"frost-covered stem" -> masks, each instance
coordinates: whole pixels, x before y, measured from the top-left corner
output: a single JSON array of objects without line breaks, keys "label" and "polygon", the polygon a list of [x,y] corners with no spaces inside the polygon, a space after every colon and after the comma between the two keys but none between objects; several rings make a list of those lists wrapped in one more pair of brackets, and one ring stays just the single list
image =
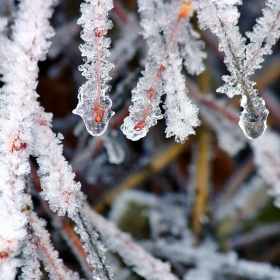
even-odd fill
[{"label": "frost-covered stem", "polygon": [[92,278],[93,274],[93,270],[90,266],[87,261],[88,254],[84,251],[83,245],[81,241],[76,233],[67,220],[63,221],[63,225],[61,225],[62,235],[75,255],[81,266],[85,275],[89,278]]},{"label": "frost-covered stem", "polygon": [[[152,106],[151,101],[154,98],[156,89],[160,81],[162,75],[165,69],[165,65],[161,64],[154,79],[151,86],[147,91],[148,104],[146,108],[144,109],[143,114],[143,119],[138,122],[134,127],[134,130],[139,131],[146,127],[146,119]],[[187,0],[185,3],[181,4],[180,5],[179,13],[176,21],[166,47],[169,52],[171,47],[175,42],[178,31],[179,25],[181,20],[187,16],[188,16],[192,9],[191,4],[191,0]],[[165,60],[164,56],[161,60]]]},{"label": "frost-covered stem", "polygon": [[[268,32],[273,32],[269,29],[266,30],[267,25],[254,27],[254,32],[245,34],[251,39],[251,43],[246,48],[245,39],[241,35],[237,26],[239,15],[236,5],[242,4],[240,0],[234,0],[229,2],[225,1],[208,1],[199,0],[199,6],[198,15],[200,24],[202,28],[210,28],[213,33],[219,38],[219,50],[224,51],[225,55],[224,61],[231,75],[222,76],[225,84],[216,91],[225,93],[230,97],[240,94],[242,95],[241,101],[241,105],[244,109],[240,115],[240,119],[239,124],[245,135],[250,139],[256,139],[262,135],[266,128],[266,120],[268,115],[268,111],[265,107],[265,103],[263,99],[258,96],[258,91],[252,87],[256,84],[249,80],[249,76],[253,74],[256,68],[260,68],[260,64],[263,60],[261,55],[257,55],[253,66],[248,69],[246,60],[258,53],[259,49],[262,49],[261,54],[269,54],[269,48],[275,41],[275,33],[268,35],[269,41],[268,47],[262,48],[260,41],[264,38],[258,33]],[[274,2],[275,7],[277,1],[272,0],[267,2]],[[258,34],[255,34],[256,29]]]},{"label": "frost-covered stem", "polygon": [[52,220],[52,223],[55,228],[60,231],[62,236],[65,240],[72,251],[75,255],[77,259],[80,263],[83,270],[85,274],[88,278],[92,278],[92,270],[87,262],[87,258],[88,254],[84,250],[82,243],[77,235],[69,223],[67,219],[59,217],[54,213],[50,209],[46,202],[42,198],[39,194],[42,190],[40,184],[39,178],[37,175],[36,171],[32,169],[33,179],[34,186],[38,192],[37,196],[40,201],[42,206]]},{"label": "frost-covered stem", "polygon": [[26,230],[25,226],[27,221],[26,213],[22,212],[23,204],[23,192],[26,186],[26,181],[25,177],[30,171],[28,160],[33,146],[33,142],[31,134],[31,128],[33,124],[33,111],[37,109],[37,93],[36,93],[38,70],[38,61],[44,59],[50,44],[48,39],[53,36],[53,31],[49,24],[49,19],[52,14],[52,7],[56,1],[48,0],[32,1],[22,0],[18,6],[18,10],[12,30],[11,39],[7,39],[1,47],[5,56],[5,60],[1,66],[4,85],[1,89],[0,100],[1,104],[0,113],[0,127],[1,131],[0,138],[1,153],[0,166],[0,205],[1,203],[0,247],[5,256],[0,261],[10,265],[10,272],[7,277],[5,269],[0,263],[0,275],[8,279],[13,276],[15,264],[15,257],[19,252],[26,234]]},{"label": "frost-covered stem", "polygon": [[80,190],[80,183],[76,183],[73,179],[75,176],[72,172],[71,168],[66,161],[62,154],[62,147],[58,138],[56,138],[50,127],[51,115],[45,113],[41,107],[39,107],[34,117],[36,121],[32,128],[32,132],[34,140],[34,155],[40,167],[38,173],[40,179],[42,191],[41,195],[49,204],[52,211],[58,211],[58,215],[64,216],[67,212],[70,217],[76,213],[81,204],[79,200]]},{"label": "frost-covered stem", "polygon": [[[22,253],[23,265],[21,269],[21,274],[19,278],[21,280],[41,280],[42,278],[42,273],[40,269],[40,264],[39,260],[38,247],[35,242],[34,237],[30,232],[27,239],[26,239],[22,249]],[[29,225],[29,230],[32,231],[30,227]],[[0,278],[2,280],[1,277]]]},{"label": "frost-covered stem", "polygon": [[73,229],[67,221],[63,221],[63,229],[67,235],[69,237],[66,239],[70,239],[70,244],[74,244],[73,245],[79,253],[79,255],[83,256],[83,259],[85,259],[87,258],[87,254],[83,249],[82,244],[80,240]]},{"label": "frost-covered stem", "polygon": [[237,77],[237,83],[240,82],[244,91],[241,93],[243,94],[247,97],[246,98],[247,105],[252,115],[252,119],[257,119],[259,116],[259,114],[254,106],[252,102],[251,97],[248,90],[249,87],[246,82],[244,78],[243,72],[244,70],[242,66],[242,62],[238,59],[233,49],[233,45],[231,40],[227,35],[226,29],[224,24],[220,18],[218,18],[223,34],[223,35],[226,40],[227,41],[229,50],[235,64],[236,70],[237,70],[239,74]]},{"label": "frost-covered stem", "polygon": [[[138,0],[141,19],[140,23],[143,29],[143,37],[147,39],[148,49],[148,57],[143,76],[132,91],[132,97],[133,105],[129,107],[129,116],[125,118],[121,129],[128,139],[136,141],[143,137],[147,134],[150,127],[156,124],[159,119],[166,118],[166,128],[165,132],[168,137],[175,136],[175,141],[183,143],[190,134],[195,134],[194,128],[200,124],[198,117],[198,108],[192,104],[187,95],[187,90],[184,83],[184,77],[181,73],[183,56],[187,62],[187,68],[191,75],[203,71],[202,58],[205,54],[201,52],[202,43],[196,39],[200,36],[193,29],[189,21],[192,11],[192,2],[181,0],[165,2],[155,0],[151,1],[147,0]],[[161,98],[166,93],[166,100],[164,105],[165,115],[162,114],[160,106]],[[190,42],[191,47],[186,47],[186,40]],[[179,31],[181,36],[176,36]]]},{"label": "frost-covered stem", "polygon": [[[77,183],[73,180],[75,175],[73,173],[71,168],[65,160],[62,154],[62,148],[60,144],[60,140],[56,138],[50,127],[51,116],[43,112],[43,108],[39,107],[34,117],[37,122],[33,127],[34,147],[34,154],[40,167],[38,172],[40,177],[41,187],[43,191],[41,194],[44,199],[48,201],[51,209],[58,212],[58,215],[65,215],[67,211],[67,215],[77,224],[76,231],[79,234],[84,246],[84,248],[89,255],[87,259],[88,263],[94,270],[94,277],[104,279],[114,279],[111,269],[103,255],[102,246],[97,239],[98,235],[94,230],[89,228],[87,225],[86,219],[83,214],[82,205],[83,196],[80,190],[80,183]],[[105,264],[106,264],[106,269],[102,270]],[[105,276],[109,273],[109,277]]]},{"label": "frost-covered stem", "polygon": [[108,221],[100,215],[91,209],[89,205],[85,205],[85,212],[90,221],[94,226],[100,233],[103,239],[106,244],[111,250],[116,252],[122,257],[124,262],[129,266],[132,266],[134,271],[141,276],[148,280],[160,280],[164,279],[169,280],[175,280],[178,278],[170,272],[170,267],[168,263],[164,263],[160,260],[155,258],[144,250],[138,245],[134,243],[129,235],[120,231],[113,223]]},{"label": "frost-covered stem", "polygon": [[246,46],[246,55],[247,57],[243,68],[251,74],[253,74],[256,69],[261,68],[260,64],[264,61],[263,56],[268,55],[272,53],[271,48],[276,42],[279,38],[280,34],[280,2],[277,0],[266,0],[266,6],[263,10],[263,16],[257,19],[257,22],[253,28],[253,31],[249,32],[246,32],[246,36],[250,39],[250,43]]},{"label": "frost-covered stem", "polygon": [[104,94],[110,89],[107,83],[110,79],[108,73],[114,66],[106,59],[110,54],[109,49],[110,43],[110,39],[105,37],[108,30],[112,27],[112,23],[108,18],[108,12],[113,8],[113,4],[112,0],[84,0],[88,3],[81,3],[81,10],[82,14],[78,21],[78,24],[82,25],[83,31],[82,29],[81,37],[85,42],[80,48],[85,63],[78,68],[86,78],[87,82],[80,87],[78,96],[79,100],[77,107],[73,112],[83,118],[86,128],[91,135],[96,136],[103,134],[105,131],[111,118],[114,114],[111,109],[112,103],[111,99]]},{"label": "frost-covered stem", "polygon": [[160,65],[155,78],[153,82],[151,87],[149,88],[147,92],[148,102],[149,102],[147,107],[144,110],[143,115],[143,119],[134,126],[134,130],[139,131],[143,129],[146,125],[146,119],[151,108],[152,108],[151,101],[154,98],[155,94],[155,90],[159,82],[163,72],[165,68],[163,65]]},{"label": "frost-covered stem", "polygon": [[[77,275],[73,275],[69,270],[65,268],[62,261],[58,257],[58,253],[53,250],[49,237],[49,234],[44,227],[46,223],[42,220],[40,220],[34,212],[30,212],[28,216],[30,226],[33,232],[36,237],[38,243],[37,246],[41,249],[39,254],[42,254],[42,258],[45,265],[45,269],[51,274],[52,279],[61,280],[78,279]],[[72,274],[72,278],[70,274]]]},{"label": "frost-covered stem", "polygon": [[[272,23],[272,24],[267,34],[268,35],[263,38],[262,42],[267,42],[267,40],[269,37],[269,36],[274,30],[278,23],[280,19],[280,11],[279,11],[276,16]],[[249,70],[249,67],[252,66],[253,63],[255,63],[256,58],[260,55],[262,54],[263,50],[261,47],[255,55],[248,60],[247,59],[245,69],[248,70]]]},{"label": "frost-covered stem", "polygon": [[[97,95],[93,109],[93,116],[94,116],[96,121],[98,122],[96,114],[98,114],[97,112],[99,109],[100,105],[101,87],[101,79],[100,75],[101,75],[100,71],[101,59],[101,38],[103,31],[102,29],[96,28],[95,32],[94,30],[94,35],[96,36],[97,40],[97,45],[96,64],[96,71],[97,89]],[[101,6],[100,5],[100,0],[98,0],[97,3],[97,7]],[[98,20],[100,20],[101,16],[100,12],[99,14],[98,12]]]},{"label": "frost-covered stem", "polygon": [[78,213],[73,218],[77,225],[74,230],[80,235],[81,239],[84,244],[84,248],[88,255],[87,261],[94,270],[94,279],[99,280],[99,279],[110,280],[115,280],[111,266],[108,263],[104,254],[106,250],[103,246],[98,239],[98,235],[96,231],[92,227],[88,220],[88,216],[85,216],[84,210],[80,209]]}]

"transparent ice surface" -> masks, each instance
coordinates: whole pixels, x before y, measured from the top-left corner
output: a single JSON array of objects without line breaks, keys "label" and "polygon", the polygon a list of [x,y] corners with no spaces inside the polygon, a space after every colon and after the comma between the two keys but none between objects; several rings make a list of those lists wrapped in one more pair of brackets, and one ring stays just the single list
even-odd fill
[{"label": "transparent ice surface", "polygon": [[94,136],[98,136],[104,133],[112,116],[114,115],[114,113],[111,108],[112,104],[112,102],[109,97],[105,96],[100,96],[100,101],[98,104],[94,99],[93,103],[88,100],[80,100],[79,104],[75,110],[73,110],[73,113],[79,115],[83,118],[86,128],[90,134]]},{"label": "transparent ice surface", "polygon": [[[252,96],[251,101],[248,105],[248,97],[247,99],[247,97],[243,95],[241,101],[241,105],[244,109],[242,113],[241,111],[239,125],[246,136],[251,140],[256,139],[261,136],[264,132],[267,126],[266,122],[269,111],[265,108],[265,103],[263,99],[256,96]],[[252,103],[254,107],[254,110],[252,110],[252,106],[249,105]]]}]

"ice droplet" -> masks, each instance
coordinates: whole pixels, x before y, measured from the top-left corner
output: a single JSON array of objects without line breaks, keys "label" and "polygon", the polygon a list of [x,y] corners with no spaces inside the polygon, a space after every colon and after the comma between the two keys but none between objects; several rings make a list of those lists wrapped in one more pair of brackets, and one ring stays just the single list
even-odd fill
[{"label": "ice droplet", "polygon": [[268,112],[265,113],[257,117],[252,119],[251,116],[252,115],[245,112],[242,112],[239,123],[239,125],[246,136],[247,137],[252,140],[259,138],[264,132],[267,126],[266,124],[266,120],[268,115]]},{"label": "ice droplet", "polygon": [[264,132],[267,126],[266,122],[269,112],[265,107],[265,103],[263,99],[256,96],[251,97],[256,112],[253,112],[248,105],[246,96],[243,96],[241,102],[241,106],[245,108],[244,109],[242,113],[241,111],[239,125],[244,133],[246,137],[247,137],[252,140],[259,138]]},{"label": "ice droplet", "polygon": [[91,135],[96,136],[102,135],[105,131],[111,118],[115,113],[111,110],[112,102],[110,98],[106,96],[100,96],[100,98],[99,103],[94,100],[95,101],[89,103],[89,100],[80,100],[80,101],[77,107],[73,112],[75,114],[79,115],[83,118],[86,128]]}]

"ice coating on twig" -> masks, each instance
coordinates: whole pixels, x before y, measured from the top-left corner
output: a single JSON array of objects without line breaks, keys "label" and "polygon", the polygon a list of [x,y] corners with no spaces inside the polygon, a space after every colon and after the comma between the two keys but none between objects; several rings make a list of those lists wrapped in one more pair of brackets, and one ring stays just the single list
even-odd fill
[{"label": "ice coating on twig", "polygon": [[170,63],[167,71],[164,73],[163,78],[165,82],[164,90],[166,93],[166,100],[164,106],[166,110],[165,114],[166,120],[166,137],[175,136],[175,141],[183,143],[187,139],[190,134],[196,134],[193,128],[201,124],[198,118],[198,107],[192,103],[187,94],[187,90],[185,86],[185,80],[182,74],[181,76],[182,61],[179,56],[178,52],[175,51],[169,55]]},{"label": "ice coating on twig", "polygon": [[263,56],[272,54],[271,48],[276,42],[279,38],[280,34],[280,1],[276,0],[266,0],[266,6],[263,10],[263,16],[257,19],[257,22],[253,28],[253,31],[249,32],[246,32],[246,36],[250,39],[250,43],[246,46],[246,60],[244,64],[247,71],[252,74],[254,73],[256,69],[261,68],[261,64],[264,60]]},{"label": "ice coating on twig", "polygon": [[[40,180],[43,191],[40,195],[49,202],[50,207],[53,211],[57,211],[58,216],[67,214],[76,224],[76,231],[80,236],[84,248],[89,254],[87,261],[94,270],[94,279],[103,279],[109,280],[114,279],[112,269],[106,260],[103,250],[103,246],[98,239],[98,235],[88,224],[87,219],[83,212],[83,196],[80,190],[80,183],[74,181],[74,174],[71,167],[67,163],[62,154],[62,149],[60,142],[62,135],[56,138],[50,127],[51,115],[44,112],[41,107],[37,110],[36,118],[37,124],[33,126],[34,148],[34,154],[40,167],[39,172]],[[109,276],[104,277],[105,274]]]},{"label": "ice coating on twig", "polygon": [[[22,0],[18,5],[14,23],[9,37],[5,37],[5,44],[0,45],[5,60],[1,60],[1,79],[4,85],[0,90],[0,150],[0,221],[0,279],[11,280],[15,279],[17,271],[16,267],[23,264],[15,257],[19,254],[27,234],[26,226],[27,222],[27,218],[26,213],[22,211],[26,185],[26,178],[30,171],[30,167],[29,156],[32,150],[33,142],[31,131],[31,127],[33,123],[33,112],[38,108],[36,91],[38,72],[38,61],[44,59],[50,44],[49,40],[53,35],[54,32],[49,23],[49,19],[52,15],[53,7],[56,1],[51,0],[39,1],[30,1]],[[2,0],[0,6],[2,10],[4,5]]]},{"label": "ice coating on twig", "polygon": [[219,49],[225,53],[225,63],[231,75],[226,75],[222,77],[225,83],[224,85],[218,88],[217,92],[225,93],[230,97],[241,94],[242,98],[240,104],[244,109],[240,116],[239,124],[245,135],[250,139],[255,139],[261,136],[266,128],[266,121],[268,114],[268,110],[266,109],[264,100],[258,96],[258,92],[252,87],[256,84],[249,80],[249,76],[253,74],[257,68],[261,68],[260,63],[263,62],[263,55],[271,54],[271,48],[279,37],[280,33],[280,2],[276,0],[270,0],[266,2],[266,7],[263,11],[263,17],[259,18],[252,32],[247,32],[246,36],[250,39],[250,43],[246,47],[245,40],[241,35],[237,26],[239,15],[236,5],[242,4],[240,0],[224,1],[206,1],[200,0],[198,14],[200,24],[202,28],[209,28],[219,38]]},{"label": "ice coating on twig", "polygon": [[78,68],[86,78],[87,82],[80,87],[78,96],[79,102],[73,113],[81,116],[89,133],[94,136],[98,136],[104,133],[110,120],[114,113],[111,109],[112,103],[109,97],[105,96],[105,94],[109,89],[107,83],[110,79],[108,73],[114,66],[106,59],[110,54],[109,49],[111,39],[104,37],[112,26],[112,22],[108,18],[108,11],[113,8],[113,4],[111,0],[102,1],[100,0],[86,0],[87,3],[81,3],[81,10],[82,14],[78,21],[78,24],[82,25],[81,38],[86,42],[80,48],[85,63]]},{"label": "ice coating on twig", "polygon": [[72,169],[67,162],[62,154],[61,140],[64,139],[60,133],[58,139],[50,128],[51,116],[50,114],[45,113],[40,106],[35,117],[36,122],[33,126],[32,130],[34,142],[34,147],[33,156],[35,156],[39,166],[38,175],[40,176],[40,180],[42,191],[40,194],[44,200],[48,201],[50,207],[53,212],[57,211],[57,214],[61,216],[65,215],[67,213],[71,217],[77,212],[81,204],[78,198],[81,186],[79,182],[75,182],[73,179],[75,175],[73,174]]},{"label": "ice coating on twig", "polygon": [[[78,274],[75,272],[73,272],[66,268],[62,261],[58,256],[58,252],[54,250],[53,246],[51,243],[49,234],[47,230],[45,229],[46,223],[44,220],[38,218],[38,216],[33,212],[29,214],[29,224],[32,232],[37,244],[37,247],[41,250],[38,250],[39,254],[39,257],[43,262],[45,266],[45,270],[49,272],[50,278],[56,280],[79,280]],[[35,276],[29,273],[29,278],[24,279],[31,279]],[[33,278],[34,280],[38,278]]]},{"label": "ice coating on twig", "polygon": [[[163,118],[160,107],[161,97],[164,93],[167,95],[166,101],[164,106],[167,123],[166,133],[167,137],[175,136],[175,140],[179,142],[184,142],[187,138],[189,134],[195,134],[193,127],[199,126],[200,123],[197,117],[198,109],[193,105],[188,97],[181,70],[182,60],[179,53],[178,44],[180,44],[182,54],[185,58],[185,62],[189,65],[188,71],[192,74],[201,72],[204,68],[202,64],[202,60],[205,55],[201,50],[202,42],[196,41],[197,37],[189,23],[189,19],[192,14],[192,1],[185,1],[181,0],[169,2],[140,0],[142,1],[138,1],[144,38],[147,39],[147,43],[149,47],[148,53],[148,57],[143,76],[139,81],[136,88],[132,92],[132,97],[133,105],[129,107],[130,116],[126,117],[121,128],[126,137],[134,141],[138,140],[146,135],[150,127],[156,124],[158,120]],[[193,44],[186,47],[187,43],[182,39],[184,34],[189,36],[184,40],[191,39]],[[178,35],[182,30],[182,34]],[[184,30],[188,27],[187,31]]]}]

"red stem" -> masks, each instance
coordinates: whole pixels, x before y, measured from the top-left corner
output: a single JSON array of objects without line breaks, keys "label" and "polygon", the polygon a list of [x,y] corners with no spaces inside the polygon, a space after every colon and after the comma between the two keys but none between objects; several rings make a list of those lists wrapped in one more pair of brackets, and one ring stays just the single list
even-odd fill
[{"label": "red stem", "polygon": [[[96,123],[100,123],[103,118],[105,113],[105,109],[104,108],[100,106],[101,86],[101,74],[100,76],[101,69],[100,71],[101,65],[101,47],[102,49],[101,42],[101,38],[103,35],[103,30],[98,28],[94,28],[94,33],[97,39],[97,45],[96,64],[96,74],[97,90],[97,94],[96,99],[94,103],[92,114],[93,118],[95,119]],[[100,20],[101,16],[100,12],[98,15],[98,20]],[[100,1],[98,1],[98,6],[100,5]]]}]

